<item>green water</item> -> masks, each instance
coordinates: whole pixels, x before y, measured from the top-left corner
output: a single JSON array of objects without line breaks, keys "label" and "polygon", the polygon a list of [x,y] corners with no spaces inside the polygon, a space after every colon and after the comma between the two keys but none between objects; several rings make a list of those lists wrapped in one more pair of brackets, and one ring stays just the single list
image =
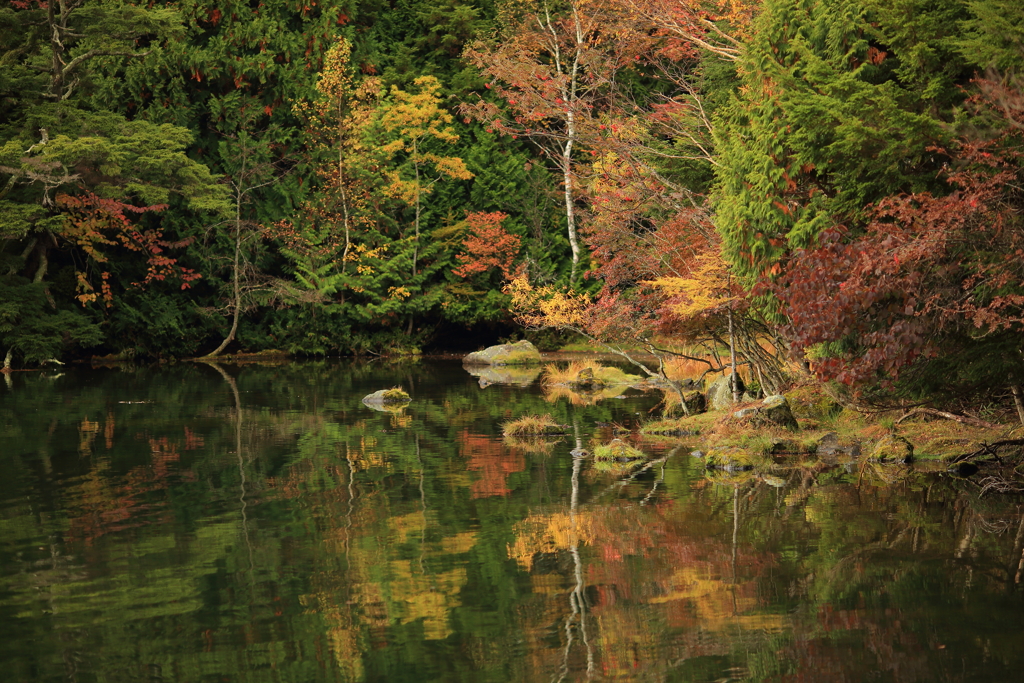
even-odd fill
[{"label": "green water", "polygon": [[[572,405],[566,396],[548,403],[539,384],[481,386],[457,362],[423,361],[242,366],[181,365],[167,368],[66,370],[59,376],[17,373],[0,392],[0,680],[100,682],[331,681],[1016,681],[1024,670],[1024,606],[1021,595],[1024,519],[1018,498],[980,497],[974,485],[939,472],[782,462],[773,476],[708,477],[686,442],[638,443],[651,460],[638,468],[572,458],[570,449],[612,439],[610,423],[629,427],[655,407],[657,397],[631,392],[590,405]],[[569,428],[570,435],[550,445],[504,443],[500,433],[503,420],[546,411]],[[402,414],[379,413],[361,404],[363,395],[399,384],[415,399]]]}]

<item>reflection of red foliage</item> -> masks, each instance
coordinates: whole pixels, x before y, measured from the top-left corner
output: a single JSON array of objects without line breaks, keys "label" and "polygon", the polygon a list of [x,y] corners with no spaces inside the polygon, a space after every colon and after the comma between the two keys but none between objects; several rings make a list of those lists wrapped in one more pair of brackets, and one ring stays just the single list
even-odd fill
[{"label": "reflection of red foliage", "polygon": [[[780,683],[800,683],[825,680],[840,683],[852,683],[865,680],[868,674],[880,678],[880,672],[889,672],[891,680],[906,681],[934,680],[934,673],[929,666],[927,650],[914,633],[905,628],[901,611],[897,609],[865,609],[835,610],[829,603],[819,607],[816,623],[804,624],[805,633],[801,633],[799,628],[793,641],[778,653],[779,658],[791,661],[792,672],[781,676]],[[855,644],[841,637],[820,637],[820,627],[827,633],[856,630],[859,634]]]},{"label": "reflection of red foliage", "polygon": [[78,499],[72,506],[73,511],[69,531],[70,538],[81,540],[88,546],[101,536],[148,524],[148,516],[165,507],[162,501],[158,501],[152,494],[167,488],[175,478],[191,481],[195,480],[195,474],[189,471],[181,472],[173,465],[180,460],[177,443],[163,437],[158,439],[148,438],[151,456],[150,464],[135,467],[119,479],[103,471],[104,465],[97,465],[78,487]]},{"label": "reflection of red foliage", "polygon": [[205,445],[203,436],[195,433],[187,427],[184,428],[185,440],[185,451],[195,450],[201,448]]},{"label": "reflection of red foliage", "polygon": [[479,478],[471,484],[471,494],[473,498],[508,495],[512,491],[505,485],[508,474],[525,470],[525,463],[522,453],[509,453],[495,437],[470,434],[466,429],[459,434],[460,454],[468,458],[467,469],[481,473]]}]

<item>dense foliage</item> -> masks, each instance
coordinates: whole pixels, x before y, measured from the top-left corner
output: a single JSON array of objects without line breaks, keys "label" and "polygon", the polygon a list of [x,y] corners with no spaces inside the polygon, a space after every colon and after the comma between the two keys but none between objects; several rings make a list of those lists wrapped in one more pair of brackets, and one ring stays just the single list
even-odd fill
[{"label": "dense foliage", "polygon": [[434,346],[470,345],[511,333],[515,317],[584,334],[618,348],[638,344],[663,357],[731,345],[769,389],[785,383],[788,359],[806,361],[823,378],[839,380],[879,400],[919,400],[1017,385],[1024,374],[1024,359],[1015,341],[1024,315],[1019,219],[1024,13],[1012,0],[765,0],[536,0],[302,4],[271,0],[258,4],[196,0],[138,6],[117,0],[10,0],[0,10],[0,347],[9,367],[83,355],[171,357],[275,349],[308,355],[392,352]]}]

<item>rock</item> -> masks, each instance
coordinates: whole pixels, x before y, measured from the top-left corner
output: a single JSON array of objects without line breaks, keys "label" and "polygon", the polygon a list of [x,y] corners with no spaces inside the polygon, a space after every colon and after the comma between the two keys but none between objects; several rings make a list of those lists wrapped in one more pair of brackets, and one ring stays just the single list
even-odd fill
[{"label": "rock", "polygon": [[781,454],[794,454],[805,453],[806,451],[802,444],[793,439],[781,439],[774,442],[771,447],[770,451],[772,455]]},{"label": "rock", "polygon": [[836,432],[829,432],[822,437],[817,446],[815,452],[818,457],[831,457],[842,455],[853,457],[859,457],[861,453],[860,443],[855,443],[842,444]]},{"label": "rock", "polygon": [[[706,401],[711,410],[726,410],[733,404],[731,382],[731,374],[726,374],[713,382],[708,388],[706,392]],[[741,378],[737,377],[738,389],[741,394],[744,389]]]},{"label": "rock", "polygon": [[878,442],[872,452],[870,458],[881,463],[909,463],[913,461],[914,446],[904,438],[899,436],[891,435],[885,437]]},{"label": "rock", "polygon": [[733,415],[734,417],[740,419],[749,418],[757,415],[760,411],[760,407],[749,407],[736,411]]},{"label": "rock", "polygon": [[472,375],[477,377],[480,387],[484,388],[493,384],[504,385],[512,385],[524,387],[531,385],[540,374],[542,369],[538,366],[489,366],[477,365],[465,367],[467,371]]},{"label": "rock", "polygon": [[705,412],[707,404],[704,394],[698,391],[692,391],[689,393],[684,393],[683,398],[690,415],[701,414]]},{"label": "rock", "polygon": [[481,351],[471,353],[464,357],[463,362],[468,365],[521,365],[536,364],[543,361],[540,353],[533,344],[525,339],[514,344],[503,344],[490,347]]},{"label": "rock", "polygon": [[585,367],[579,371],[576,378],[568,383],[569,388],[575,391],[588,392],[600,390],[606,386],[605,382],[595,377],[594,369],[591,367]]},{"label": "rock", "polygon": [[787,399],[781,395],[775,395],[765,398],[762,402],[757,417],[759,421],[763,421],[767,423],[778,425],[794,431],[799,429],[798,423],[792,413]]},{"label": "rock", "polygon": [[741,472],[754,469],[750,453],[741,449],[735,448],[723,448],[714,450],[708,453],[706,457],[706,468],[720,470],[728,472]]},{"label": "rock", "polygon": [[978,473],[979,468],[976,464],[968,462],[962,462],[953,466],[952,471],[958,476],[966,478]]},{"label": "rock", "polygon": [[363,404],[375,410],[382,410],[392,412],[404,408],[411,400],[410,396],[403,390],[399,388],[394,388],[377,391],[366,396],[362,399]]},{"label": "rock", "polygon": [[646,457],[643,452],[616,438],[611,441],[607,444],[600,445],[595,448],[593,453],[596,460],[602,460],[623,462],[646,459]]}]

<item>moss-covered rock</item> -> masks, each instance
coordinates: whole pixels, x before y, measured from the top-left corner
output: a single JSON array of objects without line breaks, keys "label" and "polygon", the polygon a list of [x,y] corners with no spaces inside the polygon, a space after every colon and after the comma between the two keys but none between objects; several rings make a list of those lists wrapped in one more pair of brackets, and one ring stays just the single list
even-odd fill
[{"label": "moss-covered rock", "polygon": [[705,395],[699,391],[692,391],[684,393],[683,397],[689,414],[693,415],[705,413],[707,409],[707,403]]},{"label": "moss-covered rock", "polygon": [[843,410],[843,406],[831,396],[819,384],[809,384],[798,387],[786,392],[785,395],[790,404],[791,410],[797,418],[805,418],[818,420],[834,418]]},{"label": "moss-covered rock", "polygon": [[493,384],[519,386],[524,387],[532,385],[541,373],[541,369],[535,365],[517,366],[499,366],[471,365],[465,369],[472,375],[478,378],[479,387],[484,388]]},{"label": "moss-covered rock", "polygon": [[384,409],[391,410],[398,408],[403,408],[411,402],[411,398],[407,392],[400,388],[396,387],[395,388],[380,390],[365,396],[362,400],[363,404],[375,409],[380,410]]},{"label": "moss-covered rock", "polygon": [[624,474],[643,464],[647,461],[647,456],[641,451],[631,446],[620,439],[613,439],[611,442],[597,446],[593,450],[594,469],[600,472],[619,474]]},{"label": "moss-covered rock", "polygon": [[727,447],[709,450],[705,455],[705,465],[707,469],[714,469],[735,472],[745,471],[753,469],[757,458],[752,452],[739,448]]},{"label": "moss-covered rock", "polygon": [[873,449],[870,458],[875,461],[882,463],[909,463],[913,461],[914,447],[908,440],[902,437],[894,435],[888,435],[880,440]]},{"label": "moss-covered rock", "polygon": [[816,445],[815,452],[819,457],[826,458],[833,458],[841,456],[858,457],[861,455],[861,448],[859,443],[840,439],[838,433],[834,432],[829,432],[822,436]]},{"label": "moss-covered rock", "polygon": [[699,430],[684,427],[679,420],[673,420],[669,419],[645,424],[640,429],[641,434],[657,436],[695,436],[699,435]]},{"label": "moss-covered rock", "polygon": [[799,428],[797,421],[792,413],[788,400],[782,395],[774,395],[766,398],[762,401],[759,412],[755,419],[761,423],[777,425],[796,432]]},{"label": "moss-covered rock", "polygon": [[646,459],[646,455],[638,449],[631,446],[621,439],[614,439],[608,443],[600,445],[594,448],[593,455],[595,461],[629,461],[642,460]]},{"label": "moss-covered rock", "polygon": [[542,363],[542,358],[540,352],[533,344],[526,340],[522,340],[513,344],[503,344],[490,347],[481,351],[470,353],[462,359],[465,365],[526,365]]}]

